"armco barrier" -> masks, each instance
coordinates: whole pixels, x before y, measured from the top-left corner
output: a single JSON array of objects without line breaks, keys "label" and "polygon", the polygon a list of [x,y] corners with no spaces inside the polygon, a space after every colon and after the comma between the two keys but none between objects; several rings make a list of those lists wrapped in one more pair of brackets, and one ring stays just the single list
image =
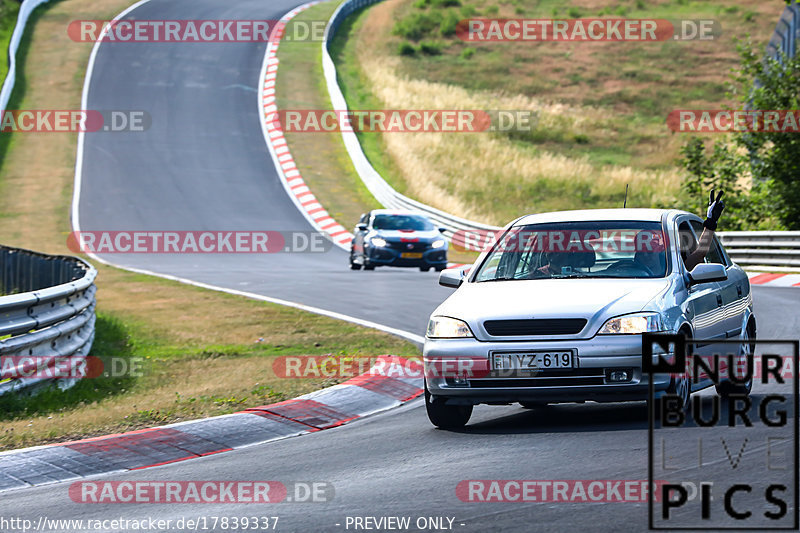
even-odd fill
[{"label": "armco barrier", "polygon": [[800,7],[795,0],[792,0],[791,4],[787,5],[782,14],[778,22],[775,30],[767,46],[767,56],[774,59],[781,61],[778,52],[780,51],[788,57],[793,57],[797,52],[797,41],[800,36]]},{"label": "armco barrier", "polygon": [[[446,229],[445,235],[450,238],[459,230],[496,230],[500,228],[454,216],[409,198],[395,191],[379,174],[368,161],[354,132],[342,130],[342,135],[345,146],[361,179],[376,199],[387,208],[408,209],[424,212],[437,224]],[[733,260],[744,266],[765,266],[787,271],[800,270],[800,232],[725,232],[720,235]],[[333,109],[347,110],[347,104],[338,83],[336,69],[328,49],[336,31],[347,16],[364,7],[377,3],[383,0],[347,0],[339,6],[330,19],[325,31],[322,47],[322,62],[324,74]],[[775,57],[777,49],[791,56],[796,52],[796,39],[800,30],[800,9],[795,0],[783,12],[767,50],[769,57]]]},{"label": "armco barrier", "polygon": [[0,110],[6,110],[15,83],[16,61],[16,55],[28,18],[35,8],[42,4],[46,3],[50,0],[25,0],[21,3],[16,24],[9,43],[8,56],[8,72],[0,91]]},{"label": "armco barrier", "polygon": [[795,271],[800,271],[800,231],[766,231],[740,232],[721,232],[719,236],[729,254],[735,262],[745,267],[756,266],[770,267],[776,270]]},{"label": "armco barrier", "polygon": [[[57,357],[69,357],[70,364],[77,365],[88,355],[94,339],[95,323],[95,288],[96,269],[80,259],[66,256],[51,256],[27,250],[0,246],[0,358],[3,362],[0,372],[0,394],[25,388],[30,389],[46,383],[48,379],[39,376],[46,374],[45,370],[55,364]],[[75,379],[58,379],[58,385],[64,389],[75,383]],[[23,377],[17,365],[24,368],[28,377]],[[38,366],[35,372],[30,366],[33,361]],[[31,360],[24,360],[23,356],[32,356]],[[13,361],[12,365],[6,366],[6,361]]]}]

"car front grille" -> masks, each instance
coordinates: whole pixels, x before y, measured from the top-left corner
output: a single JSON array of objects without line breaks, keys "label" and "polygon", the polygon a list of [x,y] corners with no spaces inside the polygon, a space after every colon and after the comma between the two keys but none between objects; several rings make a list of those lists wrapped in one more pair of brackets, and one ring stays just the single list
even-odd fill
[{"label": "car front grille", "polygon": [[564,335],[578,334],[587,323],[587,319],[576,318],[571,319],[520,319],[498,320],[488,320],[483,323],[484,327],[489,335],[494,336]]},{"label": "car front grille", "polygon": [[540,374],[534,377],[496,378],[487,377],[487,378],[469,380],[469,387],[474,388],[519,388],[542,387],[563,387],[587,385],[604,385],[604,368],[587,368],[585,369],[575,369],[564,371],[550,371],[545,375]]},{"label": "car front grille", "polygon": [[388,246],[391,248],[400,252],[418,252],[423,251],[428,248],[428,243],[424,242],[412,242],[392,241],[388,241]]}]

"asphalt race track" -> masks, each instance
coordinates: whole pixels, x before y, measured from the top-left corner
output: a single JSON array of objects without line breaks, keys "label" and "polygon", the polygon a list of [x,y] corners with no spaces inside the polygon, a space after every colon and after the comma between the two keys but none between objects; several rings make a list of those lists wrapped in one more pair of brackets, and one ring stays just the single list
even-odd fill
[{"label": "asphalt race track", "polygon": [[[99,47],[89,90],[88,109],[146,110],[152,117],[152,126],[145,132],[85,134],[79,228],[83,231],[145,230],[248,231],[258,230],[311,232],[312,228],[287,195],[277,175],[262,134],[256,88],[266,45],[262,43],[107,43]],[[250,292],[322,308],[419,334],[424,331],[430,312],[448,295],[448,290],[437,285],[435,272],[424,274],[415,269],[378,269],[374,272],[350,271],[347,266],[348,254],[336,247],[325,253],[225,254],[107,254],[101,257],[115,264],[162,273],[236,290]],[[140,19],[251,19],[277,20],[302,1],[154,0],[135,9],[130,15]],[[352,228],[357,221],[339,221]]]},{"label": "asphalt race track", "polygon": [[[428,422],[421,399],[400,408],[335,429],[181,463],[101,477],[116,480],[237,480],[324,481],[334,485],[335,497],[326,503],[137,505],[77,504],[68,495],[69,482],[6,492],[1,496],[4,515],[31,518],[82,518],[171,519],[222,516],[279,516],[278,531],[346,531],[347,516],[397,516],[454,518],[453,530],[468,532],[515,531],[646,531],[648,506],[643,503],[477,503],[459,501],[455,488],[461,480],[520,479],[549,480],[647,480],[648,421],[645,403],[564,405],[533,411],[514,407],[477,406],[470,424],[461,432],[436,431]],[[82,230],[311,230],[279,183],[261,133],[255,91],[264,48],[263,44],[195,44],[101,45],[89,92],[89,109],[145,109],[153,116],[153,126],[145,133],[86,135],[80,213]],[[436,285],[436,275],[409,270],[348,271],[346,253],[335,248],[326,253],[251,255],[116,255],[103,257],[114,263],[302,303],[369,320],[422,335],[429,312],[449,293]],[[296,5],[297,1],[153,0],[131,13],[139,19],[277,19]],[[796,339],[800,326],[797,290],[758,287],[754,288],[760,338]],[[755,480],[763,476],[763,446],[745,449],[738,472]],[[690,466],[696,459],[696,448],[674,450],[673,462]],[[713,427],[702,434],[710,441],[725,435]]]}]

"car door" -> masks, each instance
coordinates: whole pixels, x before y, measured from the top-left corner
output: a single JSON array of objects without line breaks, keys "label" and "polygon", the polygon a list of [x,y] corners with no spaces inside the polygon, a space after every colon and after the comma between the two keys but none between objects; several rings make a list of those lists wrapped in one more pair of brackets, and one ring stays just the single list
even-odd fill
[{"label": "car door", "polygon": [[[715,340],[724,340],[726,336],[726,320],[720,282],[711,282],[690,284],[685,262],[681,261],[680,268],[687,286],[687,310],[691,320],[694,331],[694,338],[701,341],[694,344],[695,353],[701,356],[709,356],[718,351],[720,346],[714,343]],[[678,243],[680,255],[683,260],[695,249],[699,241],[699,237],[692,226],[691,219],[685,217],[678,220]],[[712,258],[709,251],[705,259]]]},{"label": "car door", "polygon": [[[369,219],[371,212],[362,214],[353,232],[354,236],[352,242],[353,254],[356,258],[363,255],[364,240],[368,230]],[[358,227],[363,225],[368,227],[365,229],[361,229]]]},{"label": "car door", "polygon": [[[725,265],[728,279],[719,283],[725,315],[725,329],[727,338],[734,338],[740,335],[747,307],[750,299],[748,278],[745,272],[732,263],[715,235],[713,239],[712,247],[706,257],[706,263],[719,263]],[[696,231],[698,226],[702,229],[702,225],[694,220],[692,224]]]}]

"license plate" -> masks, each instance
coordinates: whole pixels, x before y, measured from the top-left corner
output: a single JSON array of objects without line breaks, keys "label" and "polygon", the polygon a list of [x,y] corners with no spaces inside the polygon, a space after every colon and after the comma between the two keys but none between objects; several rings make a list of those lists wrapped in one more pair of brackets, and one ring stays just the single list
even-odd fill
[{"label": "license plate", "polygon": [[423,253],[411,252],[404,252],[406,253],[401,253],[401,258],[412,259],[419,259],[423,257]]},{"label": "license plate", "polygon": [[571,351],[555,351],[551,352],[497,353],[492,354],[492,366],[493,370],[521,370],[536,371],[554,369],[566,369],[573,368],[573,355]]}]

